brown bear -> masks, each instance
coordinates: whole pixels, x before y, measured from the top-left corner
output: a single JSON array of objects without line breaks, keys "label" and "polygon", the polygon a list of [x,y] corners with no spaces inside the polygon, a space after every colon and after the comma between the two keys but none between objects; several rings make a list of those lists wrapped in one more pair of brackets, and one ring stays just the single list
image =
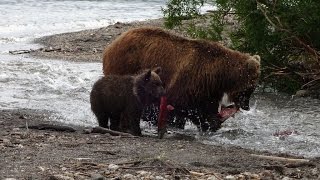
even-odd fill
[{"label": "brown bear", "polygon": [[[227,48],[216,42],[204,40],[196,40],[178,36],[159,28],[147,27],[142,27],[129,30],[121,35],[116,39],[105,49],[103,57],[103,67],[104,75],[116,74],[120,75],[133,74],[145,68],[152,68],[158,66],[162,66],[162,73],[160,76],[166,88],[168,104],[172,104],[175,108],[175,114],[183,125],[184,117],[190,117],[193,122],[204,130],[209,128],[213,131],[219,129],[223,118],[218,111],[220,103],[224,94],[228,95],[230,100],[235,103],[235,108],[240,109],[249,110],[249,101],[250,97],[257,85],[260,74],[260,57],[257,55],[254,56]],[[197,118],[188,116],[190,111],[196,112]],[[221,111],[225,110],[221,107]]]},{"label": "brown bear", "polygon": [[161,80],[158,74],[162,71],[159,67],[154,70],[147,70],[137,75],[108,75],[98,80],[93,86],[90,96],[91,109],[96,116],[99,126],[110,129],[130,133],[134,135],[141,135],[140,122],[141,114],[144,106],[153,103],[159,103],[161,97],[164,93],[164,88]]}]

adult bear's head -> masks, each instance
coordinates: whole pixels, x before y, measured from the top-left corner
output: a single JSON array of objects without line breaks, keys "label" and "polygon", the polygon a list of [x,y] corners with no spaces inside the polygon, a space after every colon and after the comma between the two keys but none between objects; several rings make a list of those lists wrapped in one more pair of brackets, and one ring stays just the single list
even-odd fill
[{"label": "adult bear's head", "polygon": [[239,91],[232,92],[229,94],[231,101],[233,101],[234,102],[237,109],[242,108],[240,109],[246,110],[250,110],[249,101],[252,94],[256,88],[257,87],[260,75],[260,56],[256,55],[253,56],[250,56],[246,63],[243,67],[243,73],[239,75],[242,76],[248,81],[241,87],[243,88]]}]

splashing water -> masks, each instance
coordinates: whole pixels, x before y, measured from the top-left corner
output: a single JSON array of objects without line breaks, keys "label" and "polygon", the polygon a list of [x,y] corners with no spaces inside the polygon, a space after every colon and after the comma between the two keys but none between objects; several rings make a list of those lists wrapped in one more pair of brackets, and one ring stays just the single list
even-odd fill
[{"label": "splashing water", "polygon": [[89,98],[90,91],[93,84],[102,74],[102,68],[101,63],[75,63],[62,61],[36,60],[29,58],[23,58],[16,56],[14,58],[10,56],[9,60],[0,60],[0,91],[2,95],[0,97],[0,108],[4,109],[9,108],[20,108],[41,109],[54,112],[57,117],[53,119],[69,123],[84,125],[92,125],[96,123],[90,109]]},{"label": "splashing water", "polygon": [[[223,128],[213,135],[202,137],[200,139],[209,144],[218,144],[235,145],[247,148],[259,150],[265,150],[304,156],[309,157],[320,156],[320,127],[319,100],[308,98],[295,98],[291,99],[289,96],[282,94],[274,94],[276,93],[266,94],[258,93],[253,100],[255,104],[251,106],[251,110],[236,114],[236,117],[228,119],[224,124]],[[281,135],[281,132],[288,132],[285,134]]]}]

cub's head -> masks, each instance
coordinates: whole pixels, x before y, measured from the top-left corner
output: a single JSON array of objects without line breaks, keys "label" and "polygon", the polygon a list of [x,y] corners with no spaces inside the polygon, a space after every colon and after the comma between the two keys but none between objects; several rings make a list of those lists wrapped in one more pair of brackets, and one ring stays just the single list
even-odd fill
[{"label": "cub's head", "polygon": [[162,82],[160,78],[161,69],[162,68],[158,67],[156,68],[151,70],[151,69],[146,70],[136,76],[134,82],[134,93],[141,99],[139,100],[144,100],[145,103],[151,103],[160,102],[160,97],[164,95],[165,93],[164,87]]}]

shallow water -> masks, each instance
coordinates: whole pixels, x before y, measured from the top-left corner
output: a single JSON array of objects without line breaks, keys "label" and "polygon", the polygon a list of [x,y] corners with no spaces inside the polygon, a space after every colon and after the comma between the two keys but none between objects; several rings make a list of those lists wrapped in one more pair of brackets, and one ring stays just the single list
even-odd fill
[{"label": "shallow water", "polygon": [[[88,126],[96,125],[95,118],[90,110],[89,93],[93,84],[102,74],[102,63],[79,63],[56,60],[41,60],[22,55],[13,56],[8,54],[9,50],[37,48],[37,45],[28,43],[34,38],[55,33],[65,32],[106,26],[117,21],[123,22],[156,18],[161,17],[160,7],[164,5],[166,1],[144,1],[140,0],[130,1],[81,1],[72,0],[68,1],[54,0],[28,0],[24,1],[16,0],[1,0],[0,6],[0,109],[9,109],[25,108],[46,110],[52,112],[50,119],[63,122]],[[222,129],[215,133],[208,135],[198,135],[196,128],[192,125],[188,125],[184,133],[189,133],[196,136],[199,140],[209,144],[235,145],[253,149],[287,153],[309,157],[320,156],[320,105],[319,100],[304,98],[292,98],[283,94],[271,93],[256,93],[251,102],[252,107],[250,111],[236,114],[235,118],[231,118],[226,121]],[[289,135],[276,136],[276,132],[293,132]]]},{"label": "shallow water", "polygon": [[235,118],[231,118],[226,121],[223,128],[218,132],[213,135],[209,136],[200,137],[205,143],[214,144],[239,145],[239,146],[259,150],[271,150],[276,152],[287,153],[309,157],[320,156],[320,109],[319,107],[320,101],[318,100],[306,98],[293,98],[284,94],[268,93],[257,93],[253,98],[253,103],[250,111],[244,111],[236,114]]},{"label": "shallow water", "polygon": [[64,122],[88,126],[91,126],[95,124],[95,120],[90,109],[89,98],[89,94],[94,81],[100,76],[102,76],[102,68],[101,63],[75,63],[56,60],[57,61],[47,60],[36,60],[24,57],[15,56],[13,57],[9,57],[5,60],[0,60],[0,90],[1,94],[0,99],[1,104],[0,108],[4,108],[8,109],[15,108],[23,108],[47,110],[53,112],[51,119]]}]

